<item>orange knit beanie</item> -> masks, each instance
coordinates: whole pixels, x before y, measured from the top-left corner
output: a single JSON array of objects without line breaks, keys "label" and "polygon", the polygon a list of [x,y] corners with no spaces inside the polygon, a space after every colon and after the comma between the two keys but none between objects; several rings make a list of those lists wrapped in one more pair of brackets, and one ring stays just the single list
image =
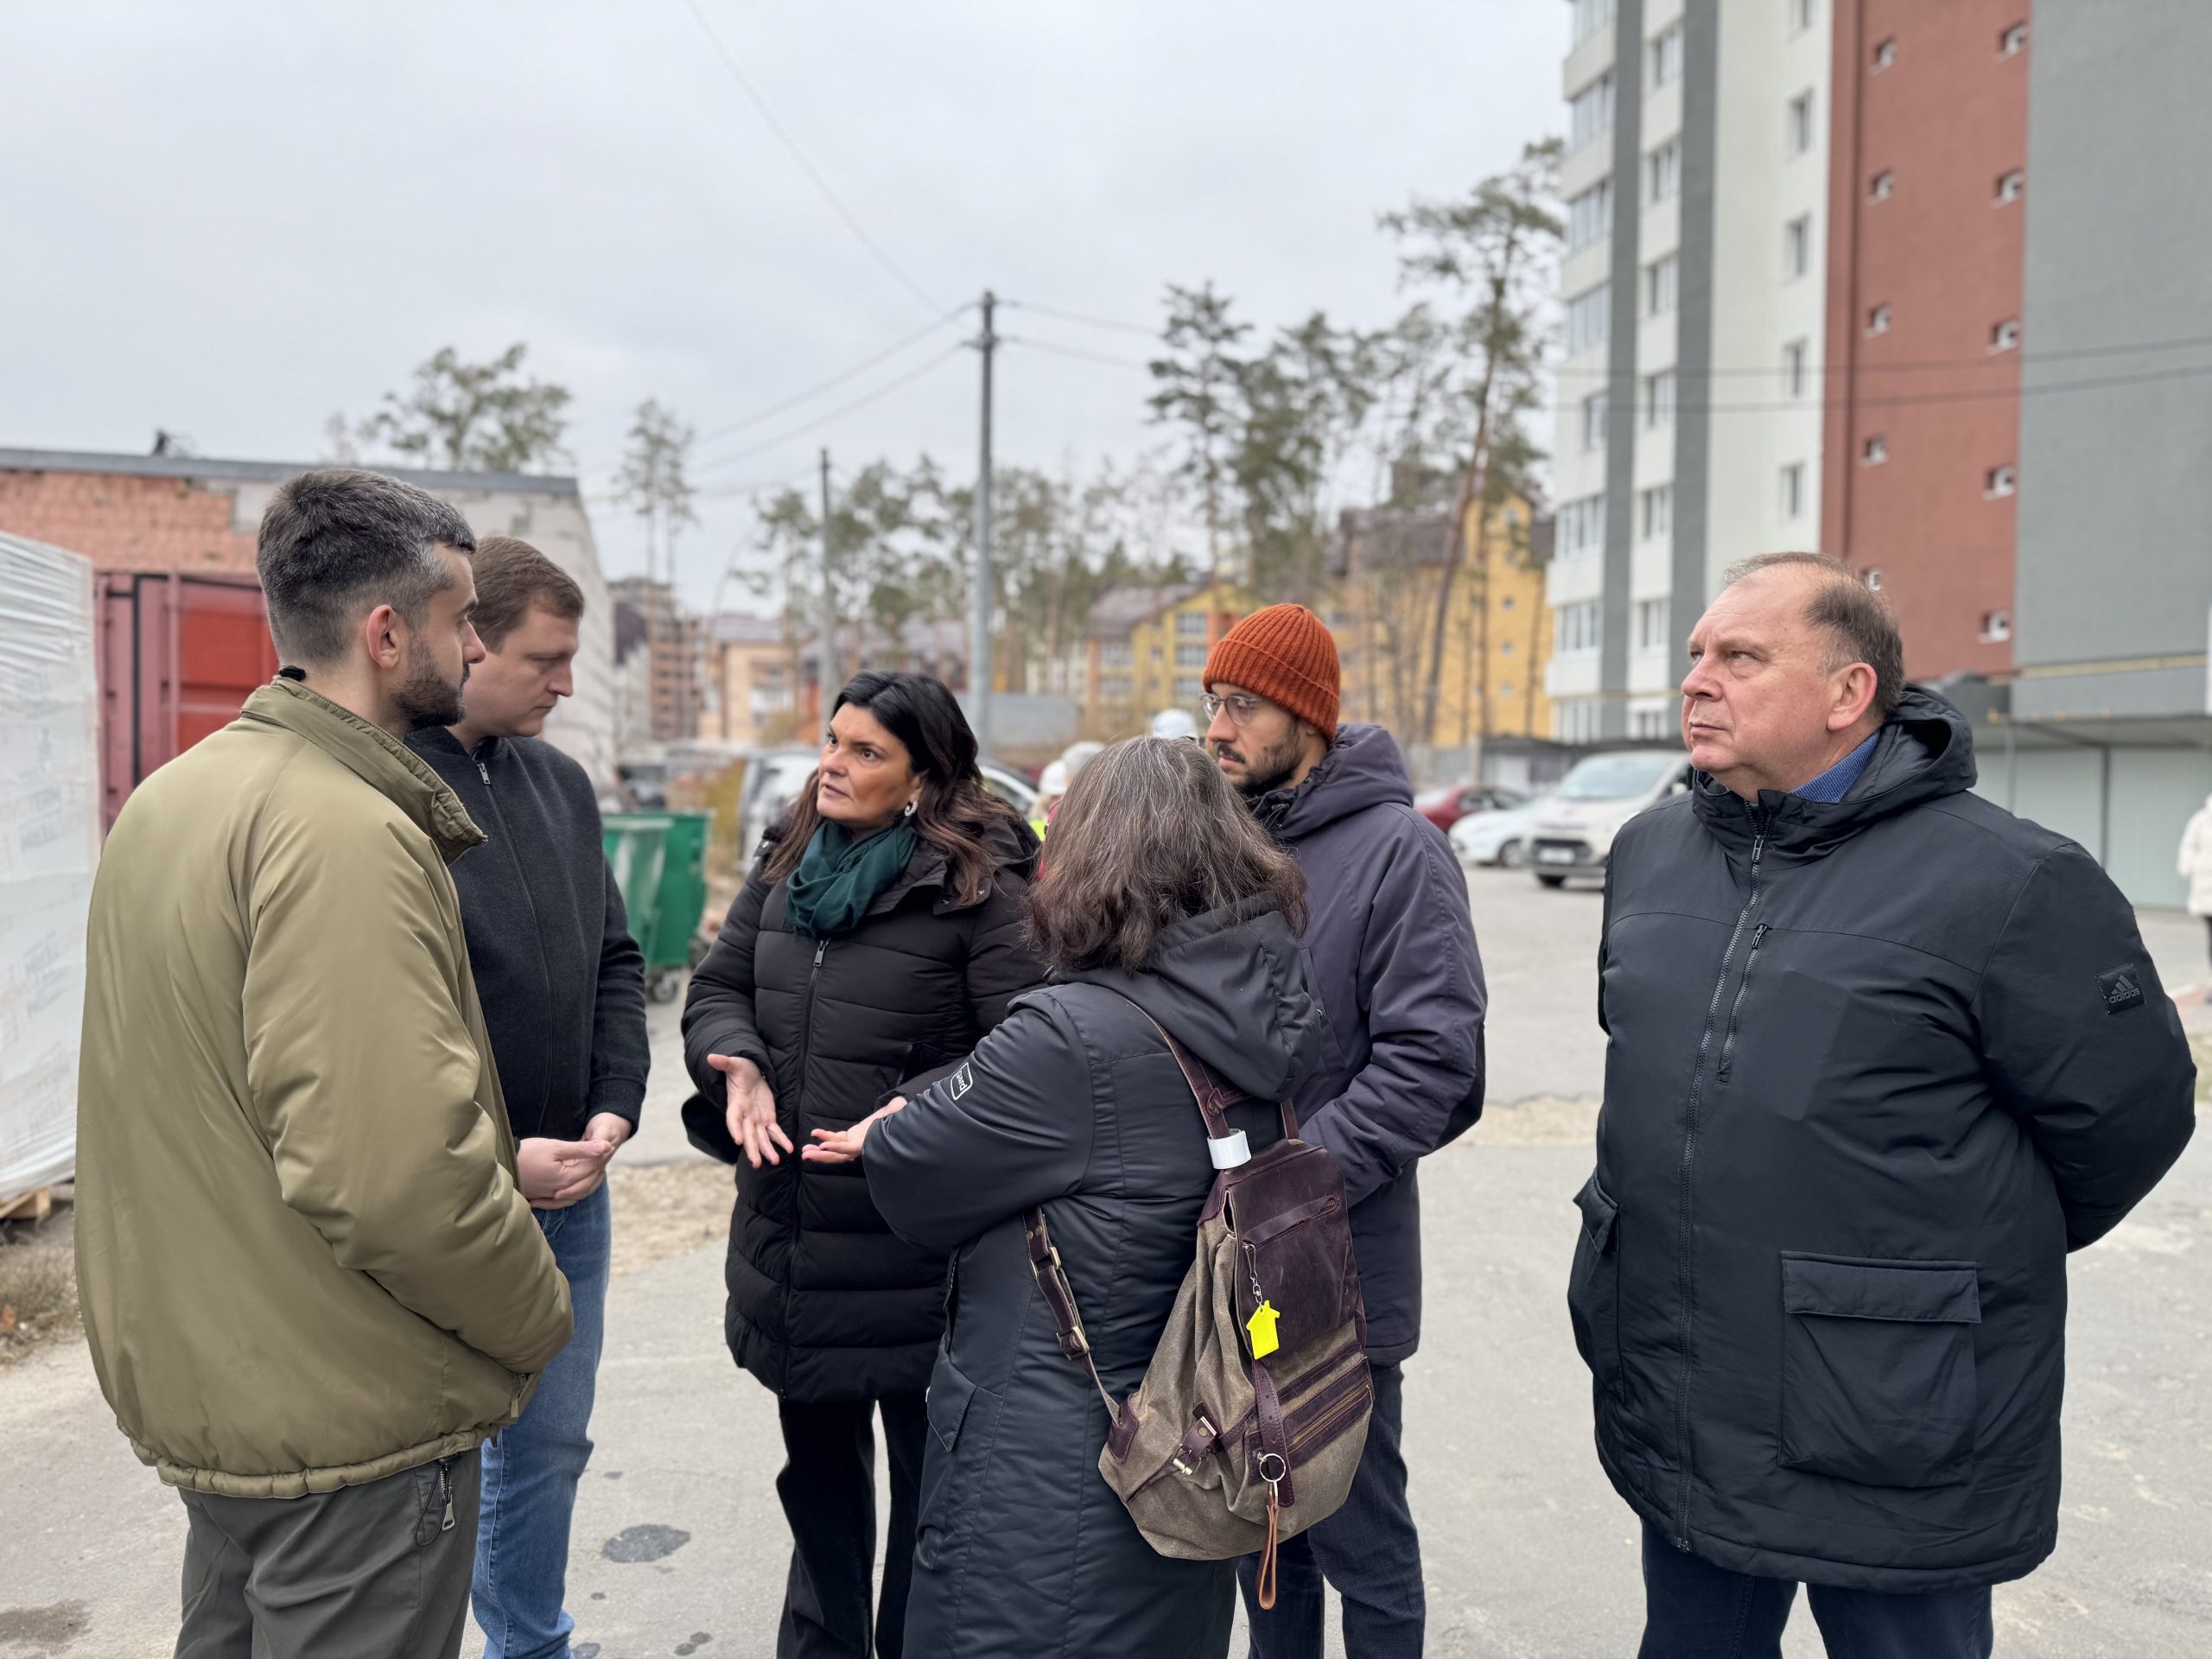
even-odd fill
[{"label": "orange knit beanie", "polygon": [[1265,607],[1243,619],[1211,649],[1205,671],[1207,690],[1226,682],[1272,701],[1316,728],[1327,741],[1334,741],[1338,722],[1340,664],[1335,641],[1321,619],[1304,606],[1285,603]]}]

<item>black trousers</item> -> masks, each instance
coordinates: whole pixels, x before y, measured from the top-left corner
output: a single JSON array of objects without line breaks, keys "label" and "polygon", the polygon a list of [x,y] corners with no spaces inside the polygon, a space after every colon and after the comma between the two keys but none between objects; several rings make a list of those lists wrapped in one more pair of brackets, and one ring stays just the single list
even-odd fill
[{"label": "black trousers", "polygon": [[[1648,1617],[1638,1659],[1781,1659],[1781,1638],[1799,1586],[1792,1580],[1756,1577],[1726,1570],[1676,1548],[1647,1522],[1642,1540]],[[1830,1659],[1990,1659],[1993,1638],[1990,1588],[1919,1593],[1882,1592],[1815,1585],[1807,1597]]]},{"label": "black trousers", "polygon": [[481,1454],[473,1450],[464,1456],[335,1491],[290,1499],[243,1498],[182,1491],[189,1525],[182,1577],[182,1620],[175,1659],[454,1659],[464,1634],[477,1529]]},{"label": "black trousers", "polygon": [[1408,1471],[1402,1449],[1402,1376],[1399,1364],[1373,1366],[1374,1407],[1364,1452],[1346,1502],[1336,1513],[1280,1545],[1276,1606],[1264,1612],[1256,1605],[1256,1557],[1240,1560],[1238,1572],[1249,1624],[1251,1659],[1320,1659],[1324,1648],[1325,1584],[1334,1586],[1341,1595],[1344,1650],[1354,1659],[1419,1659],[1425,1637],[1425,1593],[1417,1533],[1408,1499]]},{"label": "black trousers", "polygon": [[[776,1486],[793,1536],[793,1554],[776,1652],[783,1659],[900,1659],[917,1518],[918,1488],[927,1431],[924,1395],[915,1394],[869,1402],[819,1404],[779,1402],[779,1417],[787,1457]],[[876,1538],[874,1419],[880,1408],[889,1458],[891,1507],[880,1603],[871,1596]]]}]

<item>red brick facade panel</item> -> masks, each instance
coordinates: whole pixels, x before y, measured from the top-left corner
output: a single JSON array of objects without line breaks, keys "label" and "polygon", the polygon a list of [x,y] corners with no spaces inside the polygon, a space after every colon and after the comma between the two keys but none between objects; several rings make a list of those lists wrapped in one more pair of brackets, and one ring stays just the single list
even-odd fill
[{"label": "red brick facade panel", "polygon": [[55,545],[88,557],[98,569],[251,572],[254,567],[255,536],[233,528],[234,504],[230,492],[188,480],[118,474],[0,469],[0,530]]}]

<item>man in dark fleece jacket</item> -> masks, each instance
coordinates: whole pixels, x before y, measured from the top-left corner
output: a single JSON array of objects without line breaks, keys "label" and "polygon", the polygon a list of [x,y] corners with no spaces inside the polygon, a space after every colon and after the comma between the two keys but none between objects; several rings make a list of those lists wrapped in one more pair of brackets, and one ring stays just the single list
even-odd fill
[{"label": "man in dark fleece jacket", "polygon": [[629,934],[621,899],[602,853],[601,822],[591,783],[576,762],[536,736],[559,698],[569,695],[584,598],[575,583],[541,553],[513,538],[487,537],[477,546],[475,626],[488,654],[465,685],[462,722],[417,734],[410,743],[454,791],[487,840],[453,866],[470,957],[518,1147],[521,1186],[571,1288],[575,1334],[548,1369],[524,1415],[486,1450],[474,1595],[488,1659],[546,1659],[566,1653],[573,1621],[563,1608],[569,1532],[575,1491],[591,1448],[587,1434],[603,1330],[611,1237],[605,1168],[639,1119],[648,1064],[641,952]]},{"label": "man in dark fleece jacket", "polygon": [[2125,898],[2082,849],[1974,795],[1971,727],[1945,702],[1904,683],[1897,625],[1853,573],[1834,560],[1790,553],[1741,565],[1692,632],[1681,715],[1694,787],[1634,818],[1613,845],[1600,949],[1599,1017],[1610,1037],[1595,1173],[1584,1188],[1568,1300],[1576,1341],[1592,1371],[1598,1455],[1643,1523],[1646,1659],[1726,1653],[1774,1659],[1800,1581],[1831,1654],[1984,1659],[1993,1649],[1991,1585],[2031,1572],[2056,1539],[2067,1256],[2112,1230],[2170,1166],[2192,1132],[2193,1065]]},{"label": "man in dark fleece jacket", "polygon": [[1380,727],[1338,724],[1340,673],[1335,643],[1319,618],[1300,606],[1277,605],[1249,615],[1214,646],[1206,670],[1207,741],[1263,825],[1295,856],[1308,882],[1311,913],[1305,938],[1314,988],[1331,1026],[1321,1068],[1296,1097],[1305,1137],[1328,1148],[1342,1167],[1367,1315],[1376,1404],[1367,1447],[1351,1496],[1338,1513],[1281,1544],[1276,1606],[1258,1608],[1251,1560],[1241,1573],[1258,1659],[1319,1659],[1323,1637],[1324,1579],[1340,1592],[1345,1650],[1369,1659],[1420,1654],[1426,1604],[1417,1535],[1407,1500],[1401,1364],[1417,1347],[1421,1293],[1417,1161],[1474,1122],[1482,1101],[1485,990],[1470,916],[1466,883],[1442,836],[1413,808],[1411,780],[1395,742]]}]

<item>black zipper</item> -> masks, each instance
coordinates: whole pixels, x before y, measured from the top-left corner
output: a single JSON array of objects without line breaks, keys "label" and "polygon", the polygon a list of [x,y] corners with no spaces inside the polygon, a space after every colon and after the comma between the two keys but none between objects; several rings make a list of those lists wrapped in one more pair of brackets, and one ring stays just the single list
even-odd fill
[{"label": "black zipper", "polygon": [[1740,1026],[1740,1019],[1749,983],[1763,940],[1770,930],[1769,925],[1762,923],[1755,927],[1737,992],[1732,1002],[1728,1026],[1716,1073],[1716,1080],[1724,1081],[1731,1075],[1733,1049]]},{"label": "black zipper", "polygon": [[1758,900],[1758,880],[1770,822],[1761,812],[1749,864],[1747,895],[1727,943],[1702,1032],[1688,1103],[1680,1180],[1678,1256],[1678,1287],[1681,1304],[1680,1334],[1681,1352],[1677,1398],[1677,1430],[1681,1472],[1675,1517],[1675,1544],[1686,1554],[1691,1549],[1687,1518],[1693,1473],[1689,1417],[1689,1393],[1694,1365],[1693,1191],[1694,1155],[1706,1059],[1738,944]]}]

